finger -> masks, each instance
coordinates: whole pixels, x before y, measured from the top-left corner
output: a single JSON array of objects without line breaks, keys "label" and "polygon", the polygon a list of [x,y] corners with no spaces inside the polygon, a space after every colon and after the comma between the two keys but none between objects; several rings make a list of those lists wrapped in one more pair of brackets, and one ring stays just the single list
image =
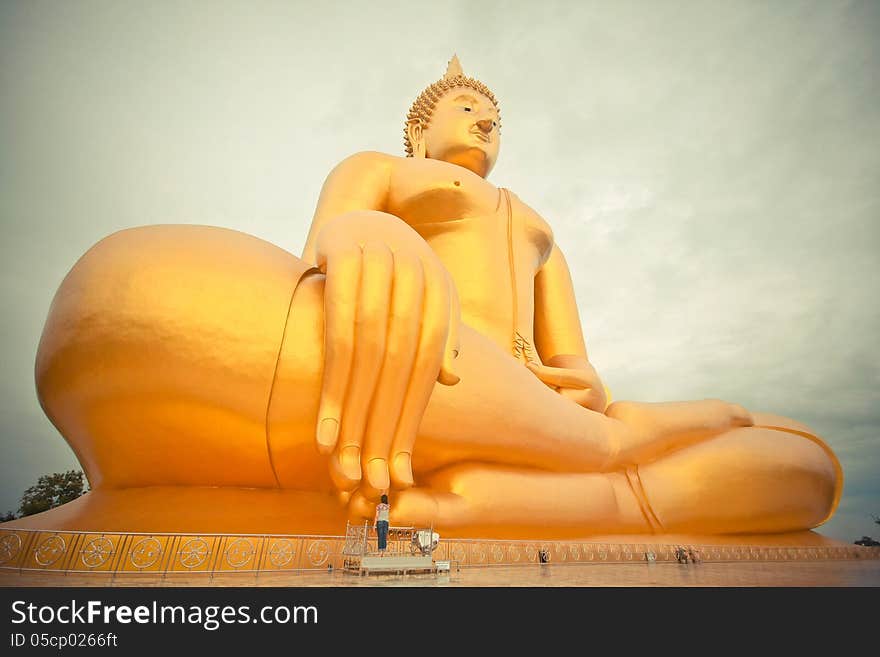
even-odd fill
[{"label": "finger", "polygon": [[340,434],[331,464],[331,476],[339,489],[348,490],[355,487],[361,479],[361,450],[367,417],[382,363],[385,347],[393,268],[392,252],[382,243],[367,243],[363,248],[361,278],[355,316],[354,347],[350,377],[342,409]]},{"label": "finger", "polygon": [[418,350],[392,445],[391,480],[395,487],[407,487],[413,484],[411,457],[413,447],[421,420],[438,376],[448,335],[450,306],[448,282],[440,265],[430,260],[423,263],[425,270],[425,296]]},{"label": "finger", "polygon": [[531,362],[526,364],[526,367],[532,371],[540,380],[549,385],[571,388],[585,388],[589,387],[589,383],[586,379],[583,373],[577,370],[565,368],[553,368],[540,364]]},{"label": "finger", "polygon": [[587,409],[598,411],[604,411],[605,404],[603,395],[594,389],[582,389],[560,388],[558,390],[560,395]]},{"label": "finger", "polygon": [[[561,389],[559,387],[551,383],[549,383],[536,376],[540,382],[544,384],[552,390],[556,392],[557,392]],[[528,362],[527,365],[528,367]]]},{"label": "finger", "polygon": [[336,445],[341,421],[341,412],[351,368],[354,339],[355,311],[361,272],[361,250],[356,246],[332,252],[327,258],[325,266],[326,274],[324,301],[325,321],[325,361],[316,435],[318,451],[328,455]]},{"label": "finger", "polygon": [[605,394],[605,405],[606,407],[612,403],[613,399],[612,395],[609,388],[607,386],[603,385],[603,389]]},{"label": "finger", "polygon": [[394,254],[394,270],[385,354],[366,429],[362,462],[366,475],[360,486],[364,495],[375,498],[389,488],[389,473],[388,464],[393,440],[403,407],[418,348],[424,297],[424,273],[422,264],[417,256],[399,252]]},{"label": "finger", "polygon": [[582,389],[560,388],[557,390],[560,395],[579,405],[583,405],[582,402],[586,401],[586,397],[590,392]]},{"label": "finger", "polygon": [[462,526],[467,526],[472,520],[471,510],[466,498],[455,493],[418,487],[398,493],[390,510],[390,517],[394,525],[410,525],[418,527],[441,527],[446,530]]},{"label": "finger", "polygon": [[360,490],[356,490],[351,495],[347,508],[347,515],[350,520],[356,522],[371,521],[375,514],[375,504],[366,498]]},{"label": "finger", "polygon": [[454,371],[453,362],[458,356],[460,350],[459,329],[461,318],[459,300],[457,290],[450,274],[444,269],[445,277],[447,281],[448,293],[450,302],[449,325],[446,343],[438,381],[445,385],[454,385],[460,381],[460,377]]}]

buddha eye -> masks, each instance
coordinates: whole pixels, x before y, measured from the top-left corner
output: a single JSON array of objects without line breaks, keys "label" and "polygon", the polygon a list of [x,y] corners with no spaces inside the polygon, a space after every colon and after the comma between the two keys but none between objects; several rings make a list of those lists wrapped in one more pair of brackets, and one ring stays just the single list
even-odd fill
[{"label": "buddha eye", "polygon": [[466,107],[463,107],[464,111],[469,112],[473,111],[471,107],[464,106]]}]

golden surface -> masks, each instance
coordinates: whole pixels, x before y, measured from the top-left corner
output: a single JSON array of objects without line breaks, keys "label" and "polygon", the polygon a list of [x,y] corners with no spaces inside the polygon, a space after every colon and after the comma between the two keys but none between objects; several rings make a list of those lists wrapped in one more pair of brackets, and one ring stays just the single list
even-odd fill
[{"label": "golden surface", "polygon": [[661,403],[609,402],[607,391],[587,355],[569,269],[548,223],[515,194],[486,180],[500,151],[499,115],[494,100],[464,79],[458,64],[450,67],[444,92],[406,123],[412,158],[365,151],[347,158],[332,171],[323,186],[302,259],[244,233],[203,226],[151,226],[123,231],[103,239],[78,261],[59,288],[45,324],[36,362],[37,391],[47,414],[78,455],[94,491],[74,503],[6,526],[111,531],[270,532],[305,533],[338,532],[346,517],[371,519],[377,495],[390,491],[393,523],[432,526],[444,536],[531,539],[580,538],[604,534],[732,535],[747,544],[749,535],[807,530],[829,519],[839,500],[844,478],[836,457],[812,430],[794,421],[718,400]]}]

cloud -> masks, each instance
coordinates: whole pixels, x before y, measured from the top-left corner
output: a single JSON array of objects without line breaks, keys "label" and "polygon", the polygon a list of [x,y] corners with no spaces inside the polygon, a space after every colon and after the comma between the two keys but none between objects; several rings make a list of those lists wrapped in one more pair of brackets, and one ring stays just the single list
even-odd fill
[{"label": "cloud", "polygon": [[278,2],[261,3],[259,12],[243,2],[175,5],[5,4],[0,9],[0,187],[3,399],[0,507],[14,507],[22,490],[45,471],[68,468],[71,452],[40,412],[33,390],[33,356],[44,316],[59,281],[87,247],[116,229],[151,223],[206,223],[244,230],[299,254],[323,178],[342,157],[364,148],[400,153],[403,116],[416,93],[442,74],[447,59],[457,51],[467,73],[487,82],[501,101],[505,142],[492,180],[511,189],[549,220],[570,264],[590,354],[615,396],[651,401],[719,397],[799,419],[817,428],[840,456],[848,479],[840,512],[822,531],[849,540],[865,514],[880,512],[878,417],[880,309],[875,301],[880,241],[880,153],[872,136],[880,133],[879,8],[871,4],[769,4],[683,2],[673,11],[648,2],[598,3],[372,3],[368,6]]}]

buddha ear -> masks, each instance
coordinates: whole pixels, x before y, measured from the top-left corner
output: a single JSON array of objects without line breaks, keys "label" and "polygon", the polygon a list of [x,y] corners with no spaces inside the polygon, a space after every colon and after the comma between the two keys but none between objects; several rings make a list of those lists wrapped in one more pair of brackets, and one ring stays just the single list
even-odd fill
[{"label": "buddha ear", "polygon": [[407,122],[407,133],[413,152],[413,157],[420,158],[426,158],[426,152],[422,120],[418,118],[413,118]]}]

